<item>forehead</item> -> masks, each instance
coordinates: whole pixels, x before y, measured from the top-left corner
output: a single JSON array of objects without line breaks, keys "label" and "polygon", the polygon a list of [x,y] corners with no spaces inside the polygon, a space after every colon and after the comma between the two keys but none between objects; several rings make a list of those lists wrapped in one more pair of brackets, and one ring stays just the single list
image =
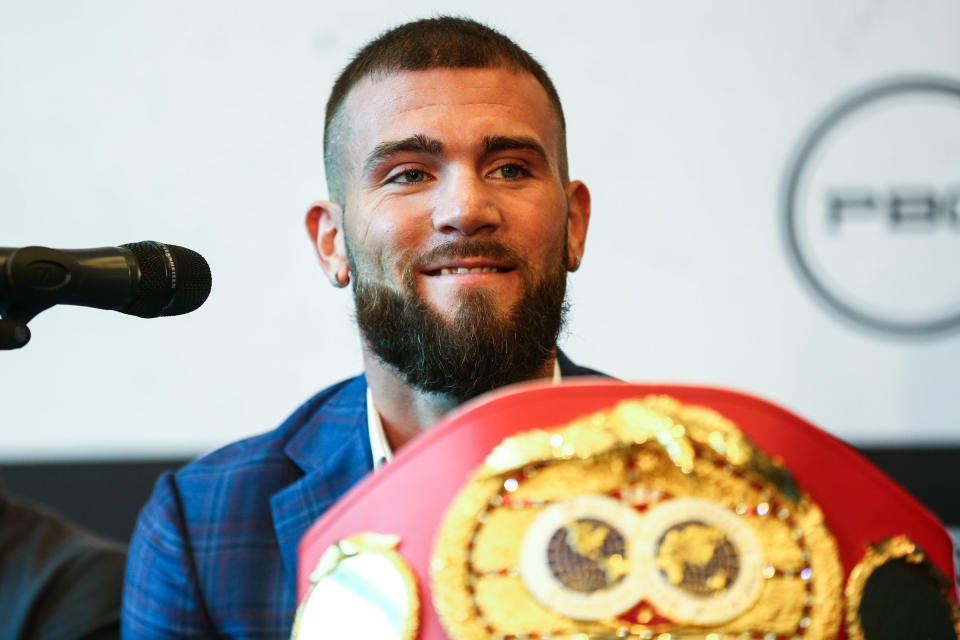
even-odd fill
[{"label": "forehead", "polygon": [[484,136],[499,135],[532,137],[540,141],[556,166],[560,134],[560,125],[545,90],[531,74],[500,68],[488,69],[436,69],[395,73],[378,77],[367,77],[351,89],[342,107],[343,123],[350,141],[346,146],[350,164],[355,168],[369,150],[386,141],[420,134],[435,138],[452,147],[476,143]]}]

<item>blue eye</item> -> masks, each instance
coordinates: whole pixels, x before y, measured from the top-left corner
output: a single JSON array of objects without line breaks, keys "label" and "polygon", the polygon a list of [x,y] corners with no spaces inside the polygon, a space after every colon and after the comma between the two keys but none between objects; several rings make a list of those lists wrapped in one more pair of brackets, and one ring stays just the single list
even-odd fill
[{"label": "blue eye", "polygon": [[497,168],[494,173],[499,172],[501,177],[508,180],[513,180],[530,175],[529,174],[529,170],[518,164],[512,163],[503,165]]},{"label": "blue eye", "polygon": [[412,183],[423,182],[426,178],[426,173],[421,169],[411,169],[401,173],[401,174],[397,176],[396,180],[401,182]]}]

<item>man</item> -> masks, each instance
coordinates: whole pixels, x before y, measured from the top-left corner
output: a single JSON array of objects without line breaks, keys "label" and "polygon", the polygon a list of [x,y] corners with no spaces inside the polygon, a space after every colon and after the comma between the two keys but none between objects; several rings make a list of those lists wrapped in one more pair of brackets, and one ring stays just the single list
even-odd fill
[{"label": "man", "polygon": [[590,214],[590,196],[584,183],[568,180],[563,114],[557,93],[543,69],[524,51],[499,33],[469,20],[439,18],[402,25],[367,45],[345,69],[332,90],[326,112],[325,163],[331,199],[311,206],[305,222],[324,271],[335,286],[352,284],[363,345],[364,375],[335,385],[312,398],[275,431],[231,445],[161,478],[141,516],[131,546],[125,587],[123,629],[129,637],[181,637],[185,636],[278,637],[289,635],[295,612],[296,544],[309,525],[350,486],[455,406],[481,393],[517,381],[596,373],[573,365],[555,349],[563,318],[566,274],[580,265]]}]

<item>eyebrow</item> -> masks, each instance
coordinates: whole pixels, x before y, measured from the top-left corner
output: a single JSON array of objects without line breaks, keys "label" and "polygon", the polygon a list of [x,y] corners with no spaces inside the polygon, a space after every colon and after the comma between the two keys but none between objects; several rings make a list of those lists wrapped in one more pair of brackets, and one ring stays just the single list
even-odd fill
[{"label": "eyebrow", "polygon": [[[402,139],[383,142],[377,145],[364,161],[364,172],[369,172],[381,162],[393,155],[405,152],[413,152],[438,157],[442,156],[444,152],[443,143],[436,139],[428,137],[422,134],[416,134]],[[485,136],[482,140],[482,147],[485,155],[508,150],[525,150],[533,152],[545,162],[549,163],[547,153],[541,144],[532,137],[494,136]]]},{"label": "eyebrow", "polygon": [[510,150],[526,150],[534,152],[537,155],[545,162],[549,163],[548,157],[546,152],[542,145],[536,140],[530,137],[487,136],[482,139],[485,154],[489,154],[501,151]]},{"label": "eyebrow", "polygon": [[443,144],[438,140],[420,134],[416,134],[403,139],[383,142],[375,147],[365,160],[364,165],[364,171],[368,172],[374,167],[385,159],[398,153],[407,152],[414,152],[434,156],[443,156]]}]

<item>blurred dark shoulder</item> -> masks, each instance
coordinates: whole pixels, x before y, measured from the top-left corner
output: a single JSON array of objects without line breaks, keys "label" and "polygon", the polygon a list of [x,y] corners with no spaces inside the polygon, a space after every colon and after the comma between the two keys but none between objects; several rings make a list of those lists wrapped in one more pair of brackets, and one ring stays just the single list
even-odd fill
[{"label": "blurred dark shoulder", "polygon": [[0,488],[0,637],[20,640],[77,638],[90,639],[118,638],[121,595],[126,552],[124,547],[104,539],[72,523],[48,508],[16,499]]}]

